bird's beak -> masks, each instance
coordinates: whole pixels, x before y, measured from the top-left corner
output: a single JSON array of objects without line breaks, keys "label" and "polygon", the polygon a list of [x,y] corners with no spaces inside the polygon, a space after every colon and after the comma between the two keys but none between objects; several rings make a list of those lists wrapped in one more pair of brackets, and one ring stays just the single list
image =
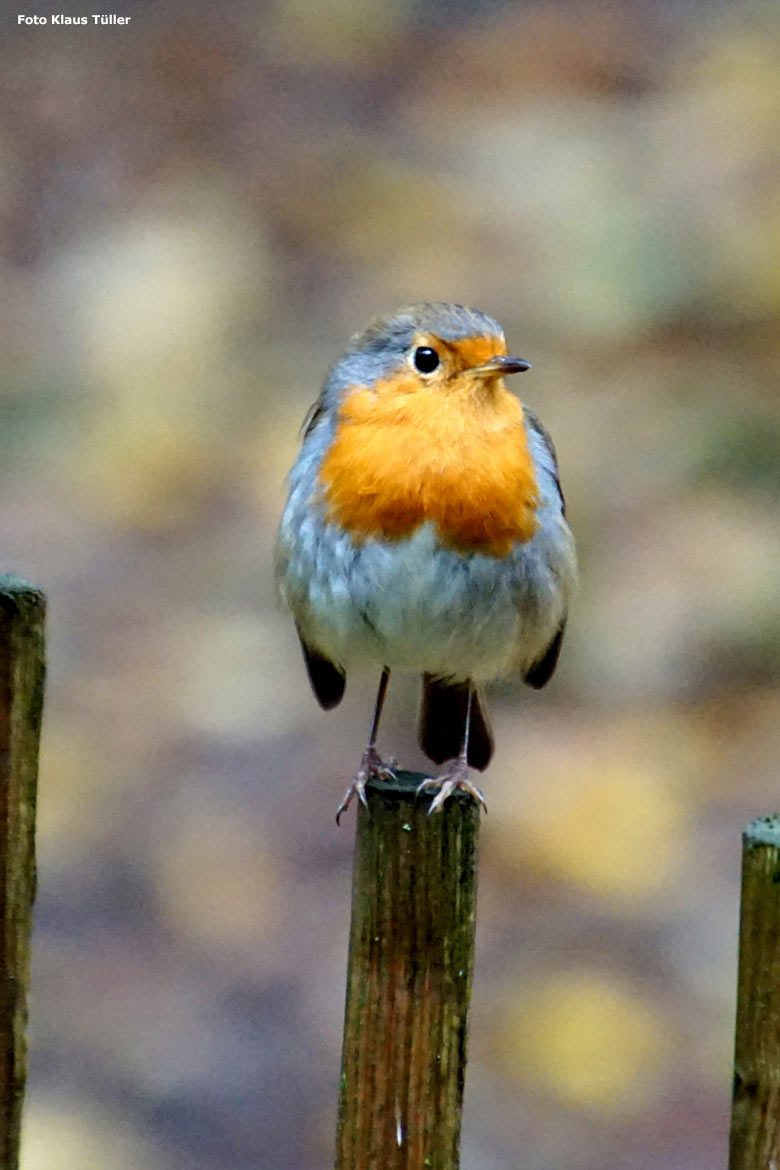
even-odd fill
[{"label": "bird's beak", "polygon": [[511,356],[497,355],[484,364],[472,368],[470,373],[482,377],[488,378],[526,371],[531,368],[531,363],[523,359]]}]

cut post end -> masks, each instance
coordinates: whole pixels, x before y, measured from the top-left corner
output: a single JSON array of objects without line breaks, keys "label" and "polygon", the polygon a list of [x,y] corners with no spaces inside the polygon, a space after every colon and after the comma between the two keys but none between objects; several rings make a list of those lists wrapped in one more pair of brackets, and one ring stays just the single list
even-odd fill
[{"label": "cut post end", "polygon": [[[417,795],[420,785],[425,781],[431,779],[431,773],[414,772],[400,769],[395,772],[393,779],[383,780],[373,778],[366,784],[366,791],[375,793],[379,797],[391,801],[401,800],[408,802],[410,798],[418,799],[421,807],[425,807],[431,803],[435,796],[436,792],[426,791],[421,792]],[[453,800],[468,803],[477,803],[469,794],[458,789],[448,799],[448,803]]]},{"label": "cut post end", "polygon": [[758,845],[769,845],[780,849],[780,813],[759,817],[748,825],[743,832],[743,841],[746,848],[752,848]]}]

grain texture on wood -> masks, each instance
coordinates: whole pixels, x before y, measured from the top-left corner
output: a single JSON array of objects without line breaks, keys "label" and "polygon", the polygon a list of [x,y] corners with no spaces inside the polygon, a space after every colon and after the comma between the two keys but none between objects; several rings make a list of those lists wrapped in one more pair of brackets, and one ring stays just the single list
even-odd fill
[{"label": "grain texture on wood", "polygon": [[367,789],[368,809],[359,807],[354,865],[351,930],[336,1165],[336,1170],[457,1170],[466,1058],[466,1036],[473,963],[476,901],[476,857],[479,811],[473,799],[460,794],[448,801],[442,812],[429,816],[430,796],[415,797],[422,775],[400,772],[394,782],[370,784]]},{"label": "grain texture on wood", "polygon": [[742,882],[734,1082],[730,1142],[729,1170],[780,1170],[780,816],[761,818],[748,826],[743,835]]},{"label": "grain texture on wood", "polygon": [[21,1113],[26,1073],[26,1038],[31,916],[35,887],[34,833],[39,740],[44,678],[44,631],[45,599],[39,590],[16,578],[0,577],[0,915],[0,930],[0,1170],[17,1170]]}]

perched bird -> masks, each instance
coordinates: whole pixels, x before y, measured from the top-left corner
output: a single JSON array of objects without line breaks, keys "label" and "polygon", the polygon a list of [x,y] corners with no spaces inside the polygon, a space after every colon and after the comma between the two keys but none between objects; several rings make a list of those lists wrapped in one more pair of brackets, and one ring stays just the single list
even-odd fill
[{"label": "perched bird", "polygon": [[420,303],[379,318],[350,339],[346,351],[331,367],[320,396],[304,422],[302,447],[289,477],[289,493],[277,540],[277,581],[296,624],[312,688],[323,709],[335,708],[344,694],[347,669],[364,661],[383,668],[370,736],[359,768],[337,812],[337,820],[356,794],[365,805],[365,786],[370,777],[389,778],[395,762],[383,763],[375,746],[390,670],[423,674],[418,741],[429,759],[448,767],[420,787],[437,790],[430,812],[438,811],[454,790],[463,789],[484,804],[482,794],[469,778],[469,765],[484,771],[494,750],[481,687],[516,666],[529,686],[540,689],[551,677],[559,656],[576,569],[573,538],[567,524],[553,443],[538,418],[507,389],[504,377],[530,369],[528,361],[508,355],[501,327],[487,314],[451,303]]}]

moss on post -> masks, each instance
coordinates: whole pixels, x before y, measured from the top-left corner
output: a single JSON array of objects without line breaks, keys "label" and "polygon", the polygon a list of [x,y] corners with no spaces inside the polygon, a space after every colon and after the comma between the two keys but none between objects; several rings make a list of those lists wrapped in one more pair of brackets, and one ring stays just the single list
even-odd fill
[{"label": "moss on post", "polygon": [[43,697],[45,600],[41,592],[25,582],[8,576],[0,578],[0,1057],[0,1167],[4,1170],[17,1170],[21,1113],[26,1074],[26,1030],[31,911],[35,888],[34,833],[40,723]]},{"label": "moss on post", "polygon": [[429,816],[430,796],[415,797],[422,775],[399,771],[395,782],[370,784],[367,789],[368,809],[359,807],[353,881],[352,913],[336,1165],[336,1170],[457,1170],[466,1056],[466,1033],[473,964],[476,899],[476,850],[480,811],[470,797],[459,794],[448,801],[442,812]]}]

